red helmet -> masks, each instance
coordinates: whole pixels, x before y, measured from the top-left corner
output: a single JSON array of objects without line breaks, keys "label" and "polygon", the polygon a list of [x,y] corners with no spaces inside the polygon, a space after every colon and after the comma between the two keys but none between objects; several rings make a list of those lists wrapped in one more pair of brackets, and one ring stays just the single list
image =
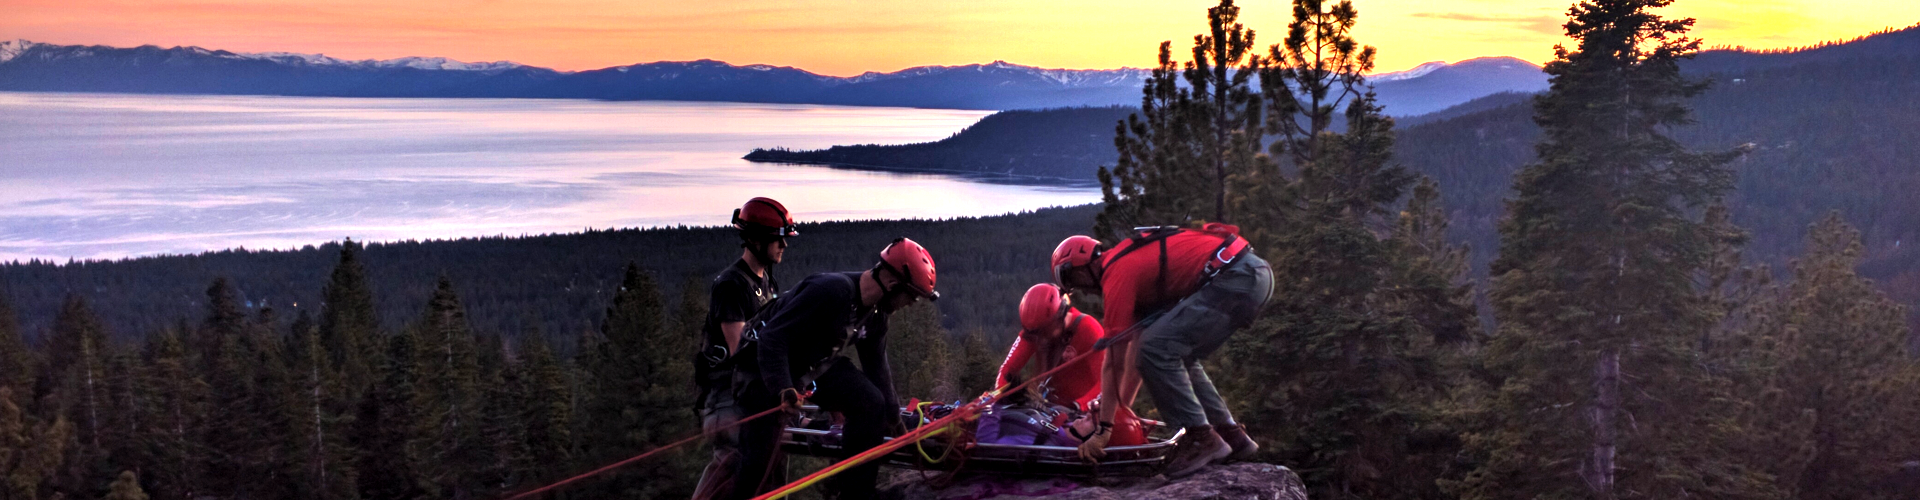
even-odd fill
[{"label": "red helmet", "polygon": [[1064,277],[1067,271],[1075,267],[1086,266],[1093,262],[1099,254],[1098,241],[1090,237],[1082,235],[1076,235],[1067,238],[1060,243],[1052,253],[1051,266],[1055,283],[1064,285]]},{"label": "red helmet", "polygon": [[907,238],[900,238],[895,240],[882,250],[880,254],[881,260],[879,266],[886,269],[900,279],[900,284],[906,286],[915,293],[931,300],[938,300],[939,294],[934,290],[936,278],[935,265],[929,252],[916,242]]},{"label": "red helmet", "polygon": [[782,238],[798,235],[795,223],[787,209],[779,202],[767,197],[755,197],[733,212],[732,224],[745,235],[773,238]]},{"label": "red helmet", "polygon": [[1108,446],[1135,446],[1147,444],[1146,429],[1141,420],[1128,409],[1122,408],[1122,414],[1118,415],[1112,429]]},{"label": "red helmet", "polygon": [[1043,284],[1033,285],[1025,294],[1019,305],[1019,318],[1023,329],[1028,332],[1043,332],[1062,321],[1069,307],[1059,288],[1052,284]]}]

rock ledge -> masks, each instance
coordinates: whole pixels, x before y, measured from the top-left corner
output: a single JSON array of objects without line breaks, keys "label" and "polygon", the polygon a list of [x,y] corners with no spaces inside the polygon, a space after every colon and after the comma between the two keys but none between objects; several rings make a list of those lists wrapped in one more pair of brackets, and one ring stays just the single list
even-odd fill
[{"label": "rock ledge", "polygon": [[1162,476],[1102,479],[1094,483],[1065,478],[990,476],[965,476],[944,488],[934,489],[926,479],[936,475],[911,471],[895,471],[883,481],[880,499],[971,500],[1198,500],[1308,500],[1303,485],[1295,472],[1282,466],[1258,463],[1243,463],[1211,467],[1199,473],[1177,481],[1169,481]]}]

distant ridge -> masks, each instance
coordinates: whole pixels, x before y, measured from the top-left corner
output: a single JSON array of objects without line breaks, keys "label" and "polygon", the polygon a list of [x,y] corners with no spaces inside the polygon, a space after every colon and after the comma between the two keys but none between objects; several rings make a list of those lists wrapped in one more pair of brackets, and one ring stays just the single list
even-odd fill
[{"label": "distant ridge", "polygon": [[[1088,106],[1138,105],[1140,85],[1150,71],[1132,68],[1088,70],[1038,68],[999,61],[955,66],[927,66],[842,77],[816,74],[799,68],[760,64],[738,65],[712,60],[650,62],[568,73],[510,62],[465,62],[439,57],[410,57],[382,60],[345,60],[320,54],[289,52],[243,53],[194,47],[117,47],[49,44],[16,40],[0,42],[0,91],[384,97],[485,97],[708,101],[1006,110]],[[1540,90],[1545,78],[1531,63],[1511,58],[1483,58],[1451,64],[1433,62],[1405,71],[1374,75],[1382,101],[1391,115],[1406,116],[1430,112],[1496,92]]]}]

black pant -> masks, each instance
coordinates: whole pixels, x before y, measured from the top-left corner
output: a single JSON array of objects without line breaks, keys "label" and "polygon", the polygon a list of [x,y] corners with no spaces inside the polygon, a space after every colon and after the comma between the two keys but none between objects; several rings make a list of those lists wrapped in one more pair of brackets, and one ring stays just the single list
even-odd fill
[{"label": "black pant", "polygon": [[[882,443],[890,418],[897,420],[899,409],[892,401],[885,401],[881,391],[846,357],[837,357],[822,375],[815,380],[817,387],[809,401],[825,411],[840,412],[846,419],[842,443],[844,453],[840,459],[868,450]],[[736,499],[748,499],[780,486],[776,484],[761,484],[769,463],[778,446],[785,424],[782,418],[768,417],[743,425],[739,443],[744,454],[733,492]],[[830,479],[841,499],[856,500],[873,498],[880,462],[876,460],[848,470]],[[757,380],[744,387],[739,400],[745,414],[752,415],[779,405],[780,399]]]}]

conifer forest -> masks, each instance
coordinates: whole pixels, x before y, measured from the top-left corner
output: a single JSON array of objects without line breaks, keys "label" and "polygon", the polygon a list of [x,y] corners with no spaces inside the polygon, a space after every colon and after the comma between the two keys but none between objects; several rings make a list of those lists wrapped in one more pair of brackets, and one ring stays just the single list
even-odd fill
[{"label": "conifer forest", "polygon": [[[1027,286],[1051,280],[1046,258],[1062,237],[1086,233],[1113,245],[1141,226],[1230,222],[1275,269],[1275,292],[1258,320],[1209,360],[1209,370],[1269,462],[1296,470],[1314,499],[1913,499],[1920,493],[1920,377],[1908,310],[1861,272],[1870,252],[1840,205],[1797,206],[1818,216],[1789,241],[1761,242],[1779,261],[1752,257],[1755,234],[1734,222],[1743,190],[1771,182],[1737,168],[1766,143],[1692,147],[1695,98],[1720,83],[1680,71],[1704,42],[1689,35],[1695,21],[1661,14],[1674,0],[1582,0],[1570,5],[1546,92],[1489,106],[1531,117],[1517,171],[1473,198],[1499,197],[1494,216],[1462,221],[1438,179],[1406,165],[1445,148],[1397,148],[1400,129],[1368,88],[1377,52],[1353,34],[1364,18],[1351,0],[1293,0],[1290,21],[1258,32],[1242,23],[1234,0],[1221,0],[1193,40],[1162,43],[1139,105],[1115,124],[1114,161],[1098,170],[1103,203],[989,217],[802,224],[775,276],[786,286],[813,272],[866,270],[889,239],[914,237],[936,256],[943,299],[893,314],[890,341],[901,397],[954,402],[986,391],[1018,325],[1014,308]],[[742,252],[731,227],[672,227],[446,241],[336,242],[290,251],[240,250],[110,261],[0,263],[0,499],[486,499],[503,497],[633,456],[698,432],[691,359],[708,308],[707,282]],[[709,456],[692,447],[571,486],[547,498],[685,498]],[[1459,238],[1457,223],[1485,225],[1486,238]],[[1097,315],[1097,297],[1074,296],[1074,304]],[[794,460],[797,475],[822,464]]]}]

